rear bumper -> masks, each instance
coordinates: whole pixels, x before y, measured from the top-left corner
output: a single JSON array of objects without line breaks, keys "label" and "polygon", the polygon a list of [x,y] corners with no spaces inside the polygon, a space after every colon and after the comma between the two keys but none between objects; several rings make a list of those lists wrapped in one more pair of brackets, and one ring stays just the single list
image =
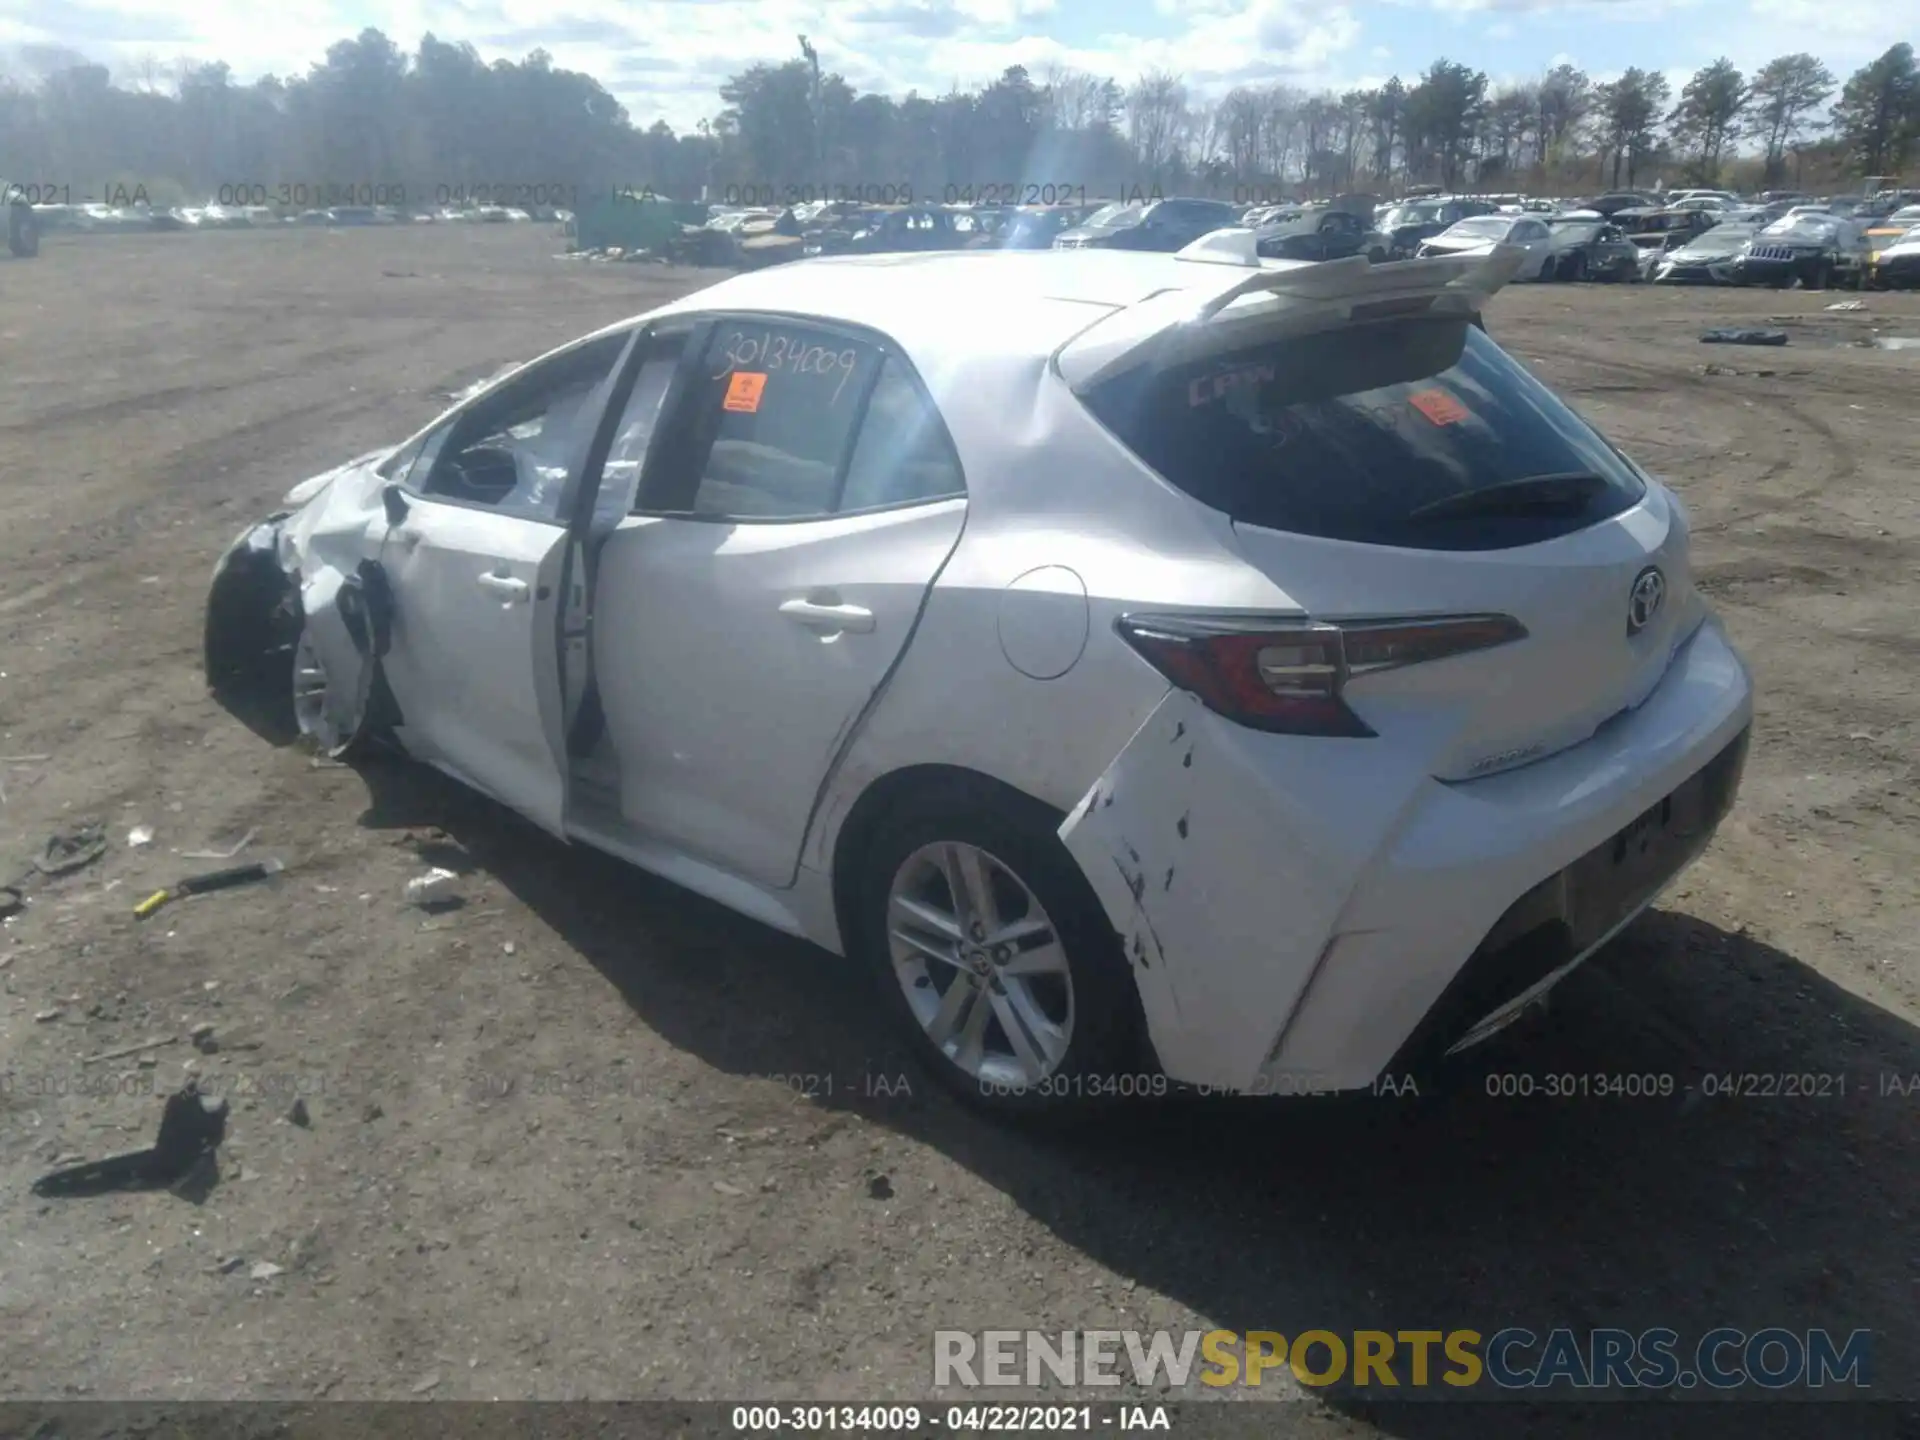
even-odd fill
[{"label": "rear bumper", "polygon": [[1442,783],[1371,743],[1254,735],[1218,719],[1184,694],[1171,694],[1060,831],[1126,944],[1157,1056],[1171,1079],[1233,1091],[1292,1093],[1366,1088],[1422,1052],[1448,1048],[1494,1011],[1602,941],[1654,897],[1706,844],[1740,781],[1737,759],[1726,785],[1696,787],[1713,802],[1683,815],[1692,834],[1611,882],[1595,858],[1722,755],[1742,755],[1753,706],[1748,670],[1711,617],[1681,648],[1652,696],[1578,746],[1521,768],[1466,783]]},{"label": "rear bumper", "polygon": [[1506,910],[1388,1065],[1389,1074],[1421,1074],[1452,1055],[1497,1033],[1639,915],[1704,849],[1734,801],[1743,774],[1751,732],[1745,728],[1701,769],[1629,826],[1534,887]]}]

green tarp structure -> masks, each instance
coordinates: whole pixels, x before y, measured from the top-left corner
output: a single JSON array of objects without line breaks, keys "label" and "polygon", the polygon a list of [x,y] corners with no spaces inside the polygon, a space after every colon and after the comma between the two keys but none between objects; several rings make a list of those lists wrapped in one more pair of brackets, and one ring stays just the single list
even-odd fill
[{"label": "green tarp structure", "polygon": [[582,204],[573,222],[572,233],[577,249],[620,247],[624,249],[657,248],[684,225],[703,225],[709,216],[706,204],[618,193],[611,198],[599,198]]}]

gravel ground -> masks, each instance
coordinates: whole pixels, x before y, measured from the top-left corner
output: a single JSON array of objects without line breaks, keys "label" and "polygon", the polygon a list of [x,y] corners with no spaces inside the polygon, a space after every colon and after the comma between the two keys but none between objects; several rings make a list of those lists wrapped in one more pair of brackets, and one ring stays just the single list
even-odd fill
[{"label": "gravel ground", "polygon": [[[323,767],[212,703],[198,665],[208,569],[228,539],[300,477],[416,428],[465,382],[719,277],[655,267],[560,263],[531,226],[49,239],[40,260],[0,264],[0,627],[0,855],[23,867],[51,832],[98,819],[111,844],[97,864],[34,884],[0,951],[0,1398],[931,1398],[931,1331],[950,1329],[1503,1327],[1872,1328],[1879,1385],[1920,1394],[1920,780],[1915,777],[1920,356],[1849,345],[1866,334],[1920,335],[1920,296],[1869,296],[1866,314],[1828,314],[1833,295],[1525,285],[1496,300],[1488,327],[1684,495],[1695,516],[1698,572],[1757,670],[1760,715],[1744,795],[1712,849],[1679,887],[1473,1072],[1531,1077],[1532,1097],[1491,1098],[1481,1077],[1439,1095],[1144,1107],[1071,1139],[996,1130],[931,1092],[850,967],[665,884],[560,844],[417,766]],[[234,1100],[218,1183],[192,1193],[41,1202],[27,1188],[53,1161],[139,1147],[190,1067]],[[1274,1409],[1269,1434],[1656,1434],[1685,1406],[1595,1416],[1570,1405],[1372,1409],[1325,1396]],[[287,861],[276,882],[185,901],[136,923],[133,901],[250,831],[245,857]],[[1672,1098],[1548,1098],[1551,1075],[1670,1075]],[[402,902],[404,881],[435,862],[464,871],[465,908],[431,918]],[[1701,346],[1702,327],[1788,317],[1785,350]],[[1721,1412],[1727,1434],[1803,1433],[1805,1406]],[[1895,1409],[1856,1407],[1826,1433],[1904,1434]]]}]

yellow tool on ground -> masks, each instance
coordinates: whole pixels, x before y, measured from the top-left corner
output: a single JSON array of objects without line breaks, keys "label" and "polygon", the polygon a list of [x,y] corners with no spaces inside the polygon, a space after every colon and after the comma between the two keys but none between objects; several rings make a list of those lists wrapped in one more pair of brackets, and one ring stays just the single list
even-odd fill
[{"label": "yellow tool on ground", "polygon": [[146,918],[170,901],[184,896],[217,890],[268,878],[284,869],[284,863],[277,858],[186,878],[165,889],[155,892],[133,908],[136,918]]}]

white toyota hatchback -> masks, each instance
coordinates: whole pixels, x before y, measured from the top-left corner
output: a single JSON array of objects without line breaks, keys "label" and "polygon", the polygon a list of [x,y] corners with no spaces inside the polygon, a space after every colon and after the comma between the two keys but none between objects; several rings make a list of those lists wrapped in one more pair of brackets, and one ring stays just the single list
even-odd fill
[{"label": "white toyota hatchback", "polygon": [[1705,845],[1738,789],[1752,710],[1749,674],[1691,581],[1685,508],[1488,338],[1478,313],[1524,258],[1518,251],[1387,264],[1259,261],[1249,231],[1223,231],[1176,255],[1093,251],[833,258],[733,278],[527,363],[396,446],[308,480],[222,557],[208,607],[207,668],[218,686],[273,679],[308,733],[338,754],[384,738],[572,841],[604,849],[776,927],[873,965],[901,1025],[948,1083],[999,1108],[1042,1109],[1184,1083],[1240,1093],[1362,1088],[1491,1035],[1629,922]]}]

